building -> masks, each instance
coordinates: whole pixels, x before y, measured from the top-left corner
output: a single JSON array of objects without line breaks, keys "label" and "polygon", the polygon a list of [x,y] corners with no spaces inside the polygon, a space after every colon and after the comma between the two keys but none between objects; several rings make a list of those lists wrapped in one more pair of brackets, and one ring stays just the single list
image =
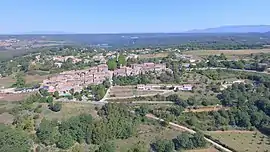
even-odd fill
[{"label": "building", "polygon": [[192,91],[193,87],[192,85],[188,84],[183,84],[185,85],[174,86],[174,90],[187,91]]},{"label": "building", "polygon": [[42,84],[43,88],[44,88],[50,92],[58,91],[59,93],[63,93],[67,92],[71,89],[74,89],[75,91],[79,91],[83,89],[83,87],[93,84],[97,85],[102,83],[111,76],[109,72],[108,73],[108,69],[107,65],[97,65],[99,66],[92,67],[87,70],[78,70],[66,71],[61,73],[57,75],[44,80]]}]

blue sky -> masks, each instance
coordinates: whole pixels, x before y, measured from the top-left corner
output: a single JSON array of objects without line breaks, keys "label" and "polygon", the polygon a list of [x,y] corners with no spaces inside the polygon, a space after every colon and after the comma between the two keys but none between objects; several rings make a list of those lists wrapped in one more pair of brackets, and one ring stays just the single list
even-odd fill
[{"label": "blue sky", "polygon": [[270,0],[1,0],[0,9],[1,18],[0,27],[0,33],[24,33],[40,31],[53,31],[73,33],[117,33],[140,32],[180,32],[193,29],[200,29],[212,27],[216,27],[226,25],[270,25],[270,8]]}]

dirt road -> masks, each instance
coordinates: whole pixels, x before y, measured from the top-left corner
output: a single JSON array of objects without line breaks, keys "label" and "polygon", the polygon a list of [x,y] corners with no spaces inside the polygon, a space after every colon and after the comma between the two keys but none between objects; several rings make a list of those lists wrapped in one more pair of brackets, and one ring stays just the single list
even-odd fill
[{"label": "dirt road", "polygon": [[[232,152],[232,151],[223,146],[208,138],[204,137],[206,141],[212,144],[220,149],[222,149],[224,151],[228,152]],[[170,125],[174,127],[178,128],[182,130],[184,130],[193,134],[196,133],[195,131],[184,126],[179,125],[171,122],[169,122],[169,126]],[[157,117],[151,114],[148,114],[145,116],[151,119],[154,119],[160,121],[164,121],[164,120]]]}]

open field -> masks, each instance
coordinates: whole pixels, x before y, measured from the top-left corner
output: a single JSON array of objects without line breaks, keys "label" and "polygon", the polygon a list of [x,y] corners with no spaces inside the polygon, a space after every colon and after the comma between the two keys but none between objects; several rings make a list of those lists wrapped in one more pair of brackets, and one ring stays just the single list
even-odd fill
[{"label": "open field", "polygon": [[14,116],[6,112],[1,114],[0,115],[0,125],[1,123],[6,124],[12,124],[14,117]]},{"label": "open field", "polygon": [[67,103],[63,102],[62,104],[62,108],[60,112],[54,112],[48,109],[48,104],[43,104],[43,109],[41,114],[47,119],[52,120],[54,119],[59,120],[67,119],[73,116],[76,116],[85,113],[90,114],[95,118],[97,118],[98,117],[97,112],[94,105],[86,103]]},{"label": "open field", "polygon": [[218,152],[218,150],[212,147],[211,148],[201,149],[187,150],[183,152]]},{"label": "open field", "polygon": [[0,123],[9,124],[11,124],[13,121],[14,116],[8,113],[10,110],[18,104],[18,102],[12,102],[4,101],[0,101]]},{"label": "open field", "polygon": [[141,59],[152,58],[160,58],[167,57],[169,53],[167,52],[163,52],[163,53],[149,54],[145,54],[139,55],[140,60]]},{"label": "open field", "polygon": [[10,94],[0,93],[0,101],[20,101],[27,97],[29,94],[30,93],[26,93],[14,94]]},{"label": "open field", "polygon": [[266,136],[260,133],[261,132],[240,131],[236,131],[230,132],[232,131],[226,131],[222,132],[222,131],[217,132],[213,131],[214,132],[206,132],[214,138],[217,139],[221,142],[236,150],[237,151],[242,152],[246,151],[247,152],[262,152],[266,151],[270,149],[270,139]]},{"label": "open field", "polygon": [[260,53],[270,53],[270,49],[258,49],[250,50],[246,49],[248,50],[202,50],[188,51],[183,53],[185,54],[201,56],[205,56],[212,55],[218,54],[216,55],[223,53],[226,55],[230,56],[237,55],[235,56],[240,55],[245,55],[253,53],[253,54]]},{"label": "open field", "polygon": [[161,93],[163,93],[163,91],[151,90],[138,90],[133,86],[126,86],[128,87],[122,86],[120,87],[116,86],[118,87],[113,87],[110,92],[110,97],[127,97],[134,96],[149,95],[147,94],[151,95]]},{"label": "open field", "polygon": [[183,112],[204,112],[217,111],[222,109],[227,110],[230,108],[219,106],[207,106],[203,107],[205,106],[199,106],[201,107],[197,107],[196,109],[189,108],[184,110],[186,111]]},{"label": "open field", "polygon": [[[181,134],[181,131],[175,129],[169,128],[164,128],[159,126],[149,125],[142,125],[139,127],[138,134],[138,135],[127,139],[121,140],[115,140],[115,144],[117,145],[117,152],[124,152],[128,151],[129,148],[133,147],[139,142],[146,146],[145,147],[149,149],[150,148],[150,144],[158,139],[172,139]],[[207,152],[205,148],[204,151],[197,151],[200,152]],[[217,152],[215,151],[209,151],[212,152]],[[215,150],[216,149],[211,148],[211,149]]]},{"label": "open field", "polygon": [[[37,83],[39,83],[43,81],[44,79],[48,78],[49,75],[41,75],[43,76],[37,75],[27,75],[25,76],[26,84]],[[14,79],[10,76],[8,77],[0,78],[0,87],[9,87],[14,83],[15,83],[16,80]]]}]

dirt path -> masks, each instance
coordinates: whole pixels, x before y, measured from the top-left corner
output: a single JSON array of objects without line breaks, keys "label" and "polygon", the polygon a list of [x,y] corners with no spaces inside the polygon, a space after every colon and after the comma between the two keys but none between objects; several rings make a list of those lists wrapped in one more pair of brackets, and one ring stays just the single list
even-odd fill
[{"label": "dirt path", "polygon": [[[204,137],[206,141],[212,144],[220,149],[222,149],[224,151],[228,152],[232,152],[232,151],[223,146],[208,138]],[[180,128],[178,129],[184,130],[193,134],[196,133],[195,131],[184,126],[179,125],[171,122],[169,122],[169,125],[175,127]],[[157,117],[151,114],[148,114],[145,116],[151,119],[154,119],[160,121],[164,121],[164,120]]]},{"label": "dirt path", "polygon": [[227,130],[223,131],[208,131],[206,132],[213,133],[220,133],[218,134],[227,133],[256,133],[256,131],[240,130]]}]

